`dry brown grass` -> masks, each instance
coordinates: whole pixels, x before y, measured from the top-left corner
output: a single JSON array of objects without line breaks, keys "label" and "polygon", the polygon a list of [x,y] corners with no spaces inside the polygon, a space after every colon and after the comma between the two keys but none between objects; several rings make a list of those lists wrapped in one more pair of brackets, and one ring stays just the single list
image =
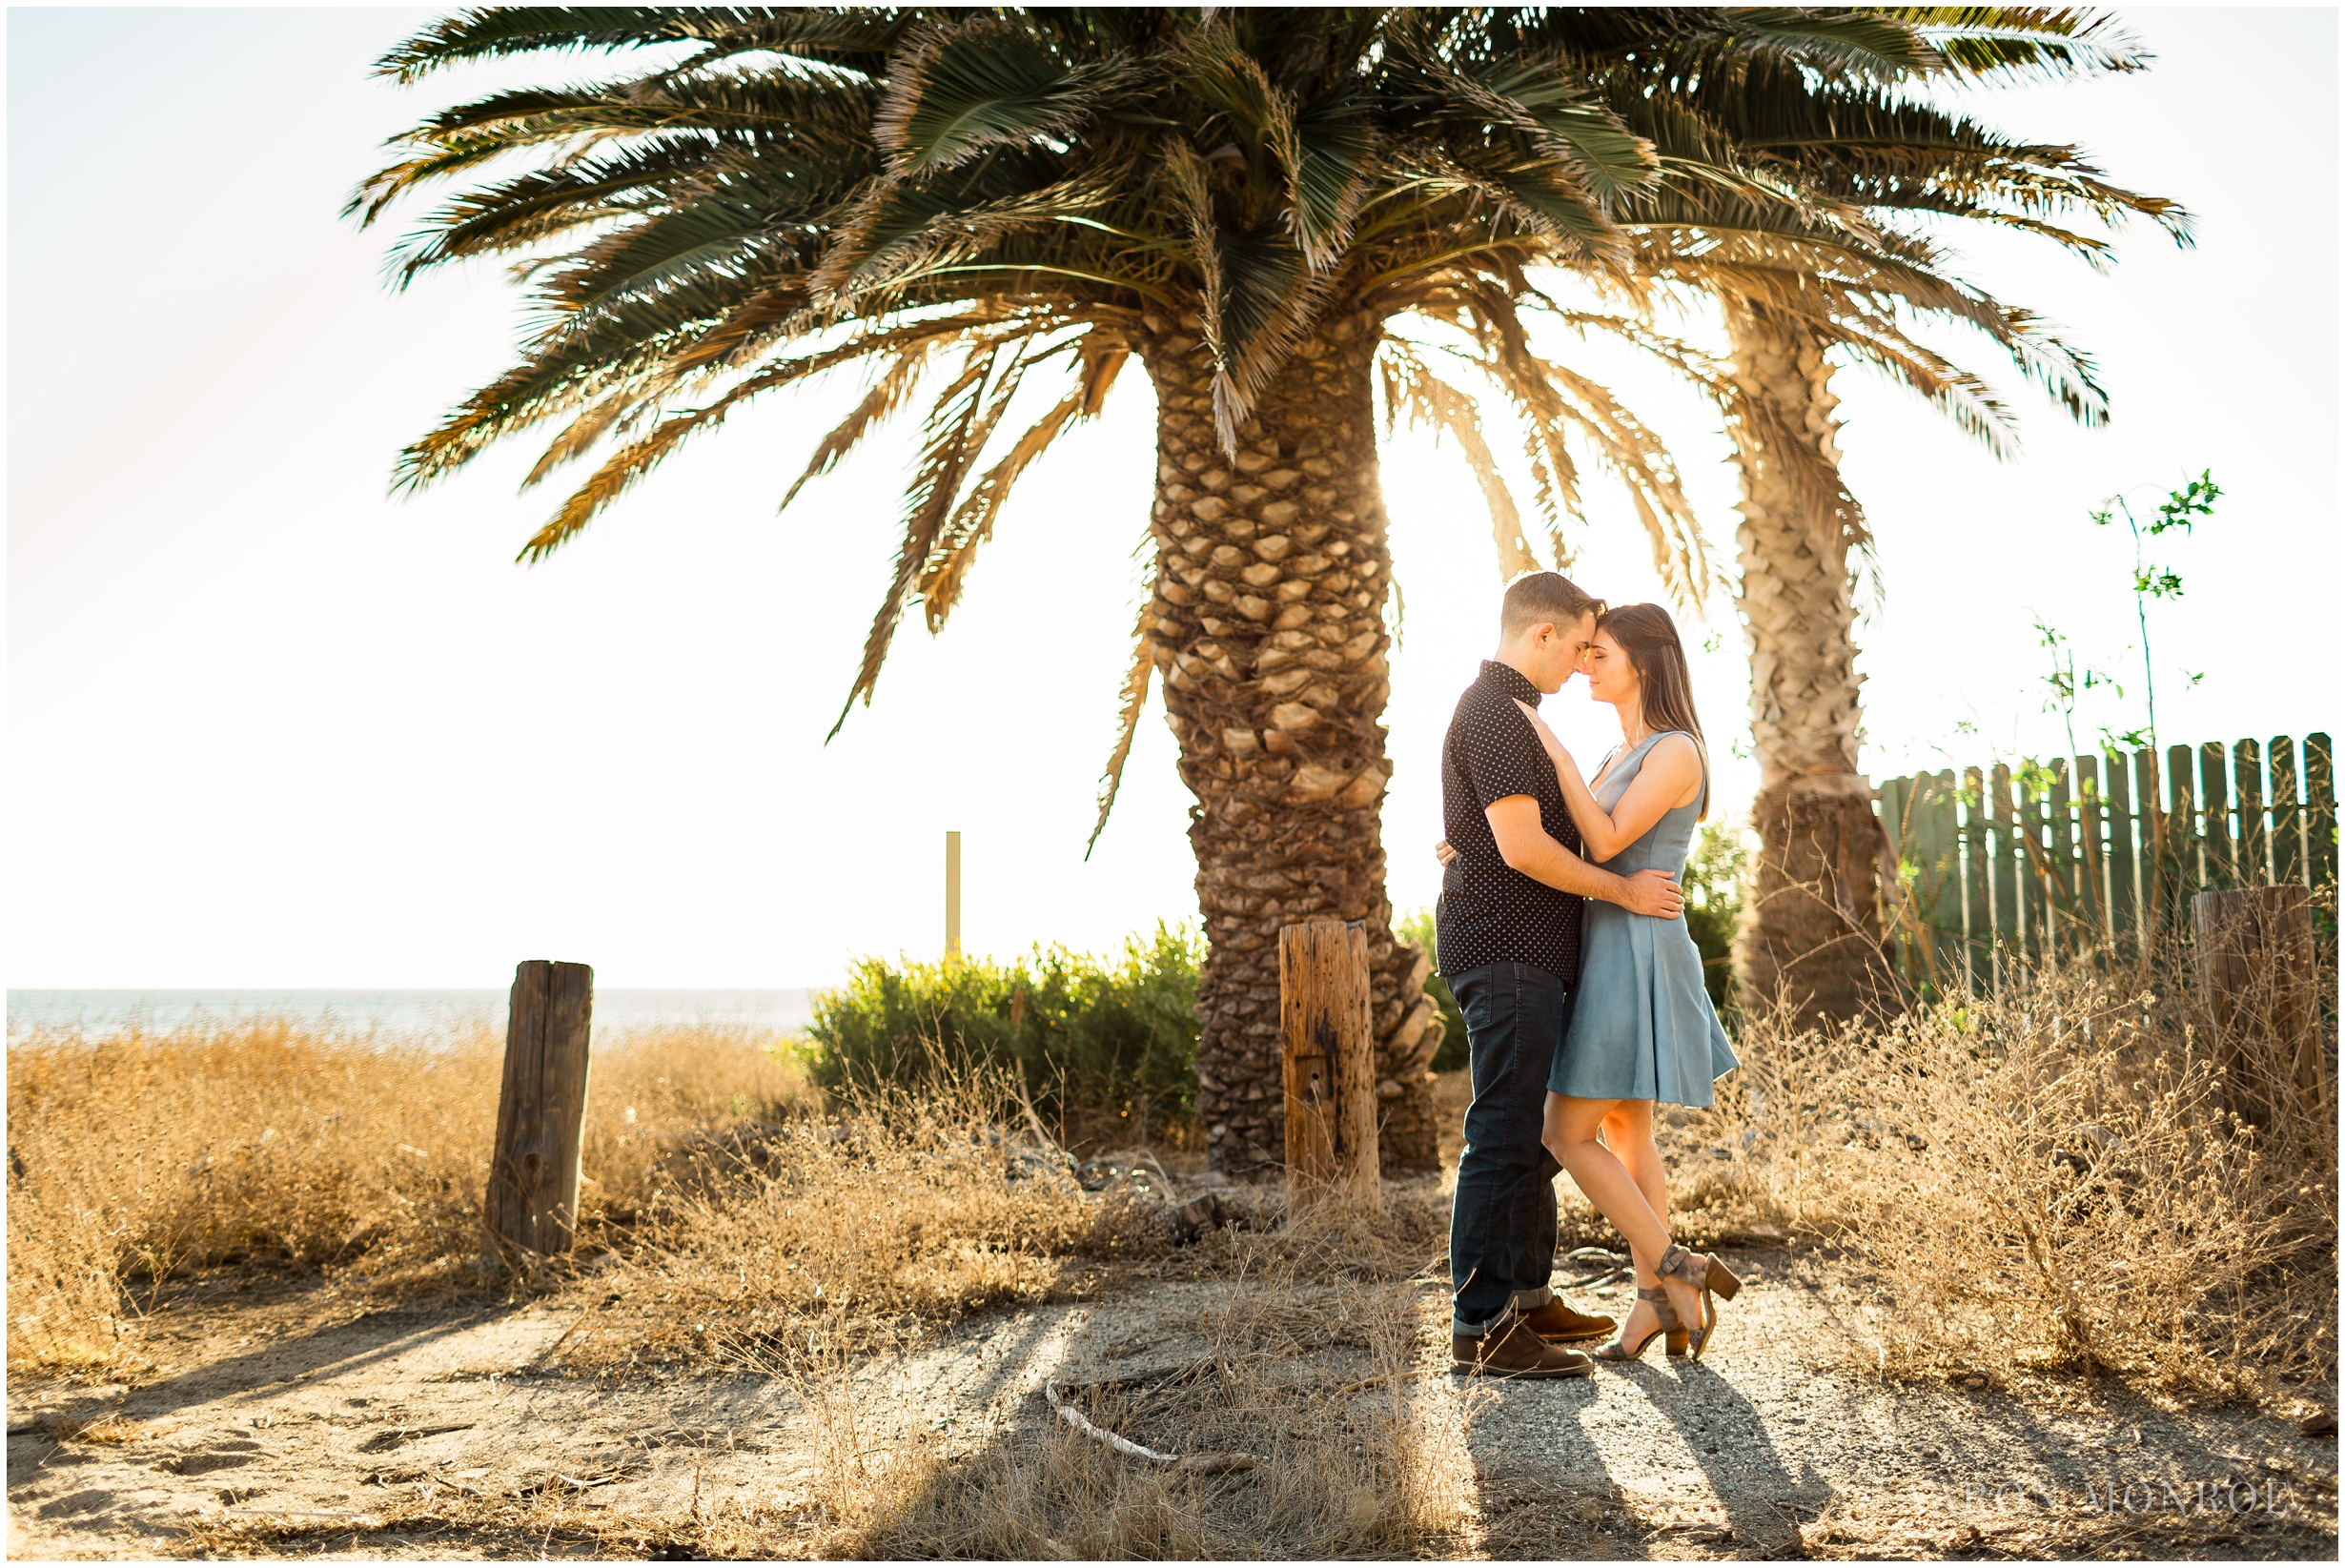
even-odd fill
[{"label": "dry brown grass", "polygon": [[1050,1423],[1030,1438],[1003,1441],[971,1461],[940,1467],[885,1497],[862,1533],[830,1545],[829,1554],[854,1557],[1100,1559],[1416,1556],[1456,1522],[1473,1475],[1453,1396],[1390,1382],[1339,1399],[1327,1385],[1239,1376],[1193,1384],[1195,1392],[1144,1408],[1112,1394],[1090,1399],[1089,1416],[1102,1427],[1177,1447],[1245,1449],[1260,1461],[1253,1469],[1219,1475],[1185,1473],[1127,1458],[1063,1423]]},{"label": "dry brown grass", "polygon": [[[11,1363],[94,1364],[112,1358],[173,1280],[219,1265],[258,1264],[334,1272],[363,1285],[396,1288],[460,1282],[479,1249],[479,1212],[500,1080],[501,1043],[485,1031],[418,1043],[323,1033],[279,1022],[152,1033],[36,1035],[9,1049],[8,1351]],[[644,1030],[597,1048],[585,1130],[581,1229],[588,1242],[613,1239],[658,1200],[669,1153],[680,1140],[776,1114],[805,1097],[794,1065],[744,1029],[704,1028]]]},{"label": "dry brown grass", "polygon": [[1254,1465],[1213,1475],[1131,1458],[1056,1418],[1004,1431],[975,1453],[947,1457],[930,1447],[879,1444],[853,1378],[863,1364],[835,1334],[808,1353],[775,1360],[775,1346],[748,1346],[746,1359],[792,1381],[805,1400],[818,1431],[815,1533],[797,1548],[821,1557],[1126,1559],[1418,1556],[1455,1530],[1474,1482],[1464,1441],[1474,1398],[1419,1379],[1427,1337],[1414,1309],[1421,1293],[1400,1280],[1347,1278],[1372,1249],[1386,1268],[1422,1262],[1416,1244],[1381,1245],[1392,1220],[1383,1211],[1338,1201],[1308,1209],[1279,1233],[1221,1232],[1222,1255],[1256,1288],[1230,1293],[1230,1307],[1206,1320],[1206,1353],[1167,1380],[1152,1374],[1123,1386],[1071,1390],[1071,1402],[1097,1426],[1171,1455],[1245,1454]]},{"label": "dry brown grass", "polygon": [[[560,1497],[407,1499],[384,1516],[383,1530],[446,1529],[500,1552],[563,1540],[640,1553],[662,1541],[746,1556],[1268,1557],[1455,1555],[1475,1470],[1464,1446],[1473,1399],[1437,1375],[1446,1198],[1433,1182],[1386,1184],[1379,1208],[1337,1199],[1289,1215],[1274,1187],[1224,1194],[1247,1224],[1172,1251],[1144,1201],[1085,1193],[1044,1153],[1008,1081],[979,1079],[825,1105],[765,1043],[741,1032],[677,1028],[599,1048],[589,1110],[582,1252],[598,1258],[593,1302],[560,1352],[585,1364],[682,1363],[762,1371],[795,1383],[814,1421],[815,1502],[786,1510],[625,1520]],[[2180,1392],[2271,1394],[2334,1374],[2336,1296],[2335,1112],[2247,1130],[2229,1118],[2191,987],[2083,963],[2028,977],[2005,991],[1831,1038],[1757,1026],[1717,1108],[1668,1129],[1681,1233],[1711,1239],[1774,1228],[1806,1242],[1853,1291],[1873,1365],[1905,1375],[2097,1368]],[[10,1354],[58,1363],[107,1357],[170,1279],[236,1260],[298,1267],[390,1289],[501,1285],[478,1273],[479,1196],[495,1109],[499,1045],[487,1036],[397,1048],[273,1027],[155,1037],[36,1040],[10,1052]],[[1232,1475],[1170,1471],[1119,1456],[1030,1405],[972,1451],[888,1440],[856,1376],[871,1349],[984,1306],[1064,1298],[1107,1267],[1233,1283],[1196,1320],[1211,1372],[1145,1393],[1105,1387],[1078,1396],[1098,1424],[1170,1452],[1244,1450],[1263,1462]],[[291,1518],[208,1523],[214,1549],[339,1532]]]},{"label": "dry brown grass", "polygon": [[269,1024],[156,1035],[33,1038],[10,1049],[9,1253],[10,1361],[66,1368],[107,1364],[136,1342],[143,1321],[182,1279],[227,1265],[323,1273],[358,1290],[401,1292],[551,1287],[593,1265],[603,1299],[563,1350],[573,1363],[722,1362],[727,1345],[777,1338],[841,1313],[862,1346],[900,1338],[979,1307],[1044,1299],[1097,1259],[1162,1250],[1164,1232],[1139,1203],[1088,1194],[1042,1151],[1007,1079],[980,1079],[823,1102],[778,1042],[734,1028],[645,1029],[596,1047],[583,1147],[580,1243],[571,1258],[517,1281],[480,1272],[480,1213],[502,1050],[492,1033],[393,1044]]},{"label": "dry brown grass", "polygon": [[[1841,1245],[1862,1289],[1876,1365],[1906,1374],[1971,1373],[1998,1381],[2008,1369],[2057,1366],[2124,1374],[2173,1391],[2283,1395],[2289,1384],[2334,1375],[2336,1348],[2336,1130],[2335,1105],[2298,1107],[2262,1130],[2244,1126],[2225,1109],[2225,1082],[2189,975],[2084,960],[2020,976],[1996,996],[1952,1000],[1879,1028],[1825,1036],[1757,1025],[1739,1043],[1744,1064],[1693,1131],[1710,1149],[1682,1188],[1691,1226],[1728,1233],[1769,1224]],[[2276,1048],[2249,1041],[2247,1071],[2277,1072]]]},{"label": "dry brown grass", "polygon": [[47,1424],[47,1429],[61,1441],[100,1446],[122,1446],[141,1442],[151,1434],[149,1424],[115,1415],[102,1415],[92,1418],[67,1418]]},{"label": "dry brown grass", "polygon": [[656,1205],[644,1212],[631,1246],[602,1278],[617,1302],[567,1348],[573,1363],[727,1361],[744,1346],[803,1346],[810,1333],[844,1334],[859,1347],[906,1338],[977,1308],[1047,1299],[1092,1258],[1162,1249],[1163,1232],[1137,1205],[1091,1195],[1017,1130],[1022,1118],[1007,1078],[979,1076],[924,1088],[852,1095],[821,1112],[746,1127],[677,1151],[660,1168]]}]

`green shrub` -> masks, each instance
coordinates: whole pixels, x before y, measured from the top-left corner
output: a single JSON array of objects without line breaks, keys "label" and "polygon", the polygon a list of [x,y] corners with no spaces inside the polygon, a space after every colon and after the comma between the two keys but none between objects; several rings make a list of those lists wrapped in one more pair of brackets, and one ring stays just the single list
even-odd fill
[{"label": "green shrub", "polygon": [[1197,931],[1158,923],[1152,937],[1129,936],[1119,956],[1093,957],[1052,945],[1008,964],[977,959],[897,963],[870,957],[853,964],[846,986],[816,998],[808,1067],[816,1085],[831,1089],[854,1084],[910,1084],[988,1065],[1009,1066],[1021,1073],[1039,1110],[1059,1121],[1109,1113],[1133,1124],[1137,1134],[1193,1117],[1196,976],[1204,943]]},{"label": "green shrub", "polygon": [[[1462,1014],[1448,987],[1438,973],[1429,973],[1423,989],[1435,1002],[1444,1024],[1444,1037],[1430,1066],[1438,1072],[1467,1068],[1470,1058],[1466,1028]],[[1435,912],[1430,908],[1422,908],[1395,921],[1393,928],[1397,937],[1422,947],[1430,959],[1438,960]]]},{"label": "green shrub", "polygon": [[1703,961],[1704,984],[1714,1007],[1726,1016],[1732,978],[1731,941],[1742,908],[1750,854],[1740,826],[1730,823],[1703,822],[1681,880],[1686,900],[1684,919]]}]

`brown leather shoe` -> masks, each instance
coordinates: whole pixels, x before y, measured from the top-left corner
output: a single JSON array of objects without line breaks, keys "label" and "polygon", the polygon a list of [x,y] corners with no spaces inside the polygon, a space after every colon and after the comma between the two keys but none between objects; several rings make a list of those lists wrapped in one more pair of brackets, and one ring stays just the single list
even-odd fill
[{"label": "brown leather shoe", "polygon": [[1559,1343],[1606,1339],[1618,1327],[1614,1318],[1581,1313],[1568,1307],[1559,1296],[1538,1309],[1520,1313],[1520,1317],[1540,1338]]},{"label": "brown leather shoe", "polygon": [[1480,1337],[1453,1335],[1453,1356],[1456,1369],[1471,1375],[1505,1378],[1555,1378],[1591,1375],[1595,1363],[1583,1354],[1550,1344],[1534,1333],[1520,1314],[1507,1318]]}]

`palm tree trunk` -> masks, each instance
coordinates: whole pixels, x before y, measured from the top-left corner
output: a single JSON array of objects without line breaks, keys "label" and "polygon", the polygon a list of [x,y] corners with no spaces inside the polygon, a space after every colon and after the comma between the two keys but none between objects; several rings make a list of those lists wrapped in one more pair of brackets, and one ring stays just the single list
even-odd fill
[{"label": "palm tree trunk", "polygon": [[1893,991],[1881,927],[1879,867],[1885,840],[1871,807],[1872,786],[1857,770],[1862,676],[1854,670],[1852,541],[1862,537],[1862,514],[1841,484],[1830,368],[1815,336],[1791,316],[1745,303],[1726,310],[1739,405],[1729,422],[1741,480],[1740,598],[1752,661],[1751,721],[1762,783],[1752,814],[1762,844],[1756,881],[1734,943],[1736,982],[1746,1007],[1788,1006],[1803,1022],[1852,1019],[1875,1008]]},{"label": "palm tree trunk", "polygon": [[1234,459],[1215,444],[1210,365],[1195,315],[1147,317],[1139,347],[1158,391],[1159,464],[1152,527],[1158,553],[1152,635],[1184,781],[1196,797],[1190,828],[1210,949],[1198,984],[1200,1106],[1215,1168],[1236,1174],[1271,1169],[1284,1160],[1277,940],[1282,926],[1318,918],[1363,922],[1368,931],[1383,1121],[1379,1146],[1386,1170],[1438,1169],[1429,1062],[1442,1032],[1423,988],[1429,958],[1391,935],[1378,808],[1390,772],[1379,718],[1389,693],[1383,610],[1391,565],[1372,419],[1371,366],[1378,333],[1369,315],[1332,316],[1305,341],[1240,429]]}]

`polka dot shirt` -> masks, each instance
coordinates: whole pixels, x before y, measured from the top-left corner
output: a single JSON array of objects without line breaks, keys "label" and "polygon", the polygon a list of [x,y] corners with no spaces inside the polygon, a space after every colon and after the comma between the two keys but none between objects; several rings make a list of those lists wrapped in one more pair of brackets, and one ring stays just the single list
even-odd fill
[{"label": "polka dot shirt", "polygon": [[1515,700],[1538,705],[1542,696],[1529,680],[1507,664],[1484,660],[1479,676],[1459,700],[1444,743],[1442,771],[1444,833],[1458,856],[1446,869],[1437,913],[1438,968],[1446,978],[1497,963],[1516,962],[1545,969],[1569,987],[1578,979],[1583,899],[1548,886],[1504,865],[1485,813],[1487,805],[1507,796],[1529,795],[1537,800],[1546,833],[1577,855],[1582,843],[1561,795],[1554,766]]}]

